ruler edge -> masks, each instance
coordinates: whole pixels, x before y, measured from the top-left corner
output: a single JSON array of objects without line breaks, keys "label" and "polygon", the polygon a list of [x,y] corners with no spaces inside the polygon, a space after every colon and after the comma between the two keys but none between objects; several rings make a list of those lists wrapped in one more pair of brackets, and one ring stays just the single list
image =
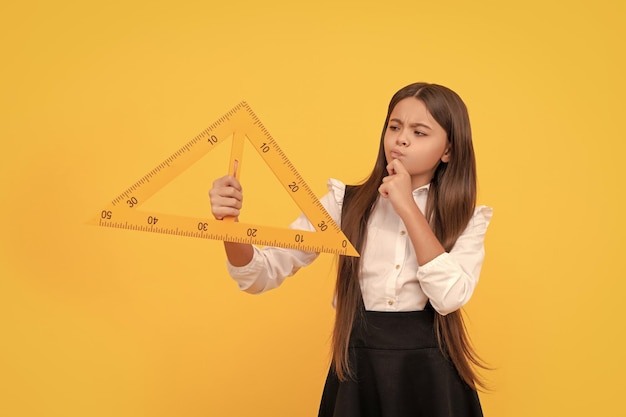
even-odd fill
[{"label": "ruler edge", "polygon": [[[272,244],[265,244],[270,239],[258,238],[243,238],[235,235],[239,234],[234,232],[231,236],[239,240],[225,239],[217,239],[205,236],[198,236],[185,229],[185,233],[176,233],[161,231],[163,226],[141,226],[127,218],[122,219],[117,222],[125,222],[132,227],[124,227],[113,225],[114,222],[101,219],[94,218],[86,223],[87,225],[130,231],[137,231],[161,234],[180,237],[191,237],[199,239],[245,243],[261,246],[275,246],[273,247],[320,253],[328,253],[346,256],[360,257],[359,253],[342,231],[335,234],[336,241],[334,240],[331,246],[315,245],[311,250],[300,248],[295,244],[290,244],[282,243],[286,246],[280,246]],[[282,227],[262,225],[242,222],[237,222],[228,226],[229,228],[234,224],[237,229],[248,228],[262,228],[272,230],[280,230],[284,232],[302,233],[305,237],[314,235],[319,236],[319,232],[314,230],[300,229],[294,229],[287,227]],[[205,218],[173,215],[169,214],[137,210],[132,212],[138,217],[139,213],[148,216],[176,217],[179,219],[188,219],[194,222],[203,222],[209,225],[214,224],[221,224],[221,220],[210,218]],[[337,248],[336,243],[344,239],[347,243],[346,248]],[[329,236],[320,237],[320,239],[325,239]],[[205,233],[211,233],[210,228]],[[324,250],[315,250],[320,248]]]},{"label": "ruler edge", "polygon": [[[305,190],[308,197],[302,197],[302,201],[307,200],[317,207],[317,212],[321,213],[325,219],[330,223],[329,225],[337,232],[343,233],[340,226],[332,217],[326,208],[321,203],[320,199],[313,191],[304,178],[299,172],[274,138],[247,103],[244,106],[257,121],[261,130],[272,142],[275,149],[281,153],[285,160],[297,175],[300,182],[299,183]],[[262,158],[272,172],[274,176],[283,187],[289,196],[291,195],[291,199],[312,224],[315,229],[316,227],[307,214],[307,211],[299,201],[300,197],[296,197],[289,193],[288,187],[283,180],[271,167],[263,153],[259,148],[255,146],[256,151]],[[246,133],[249,142],[254,145],[254,140]]]},{"label": "ruler edge", "polygon": [[[118,205],[118,200],[122,200],[132,195],[133,187],[141,188],[141,183],[146,180],[150,173],[160,169],[161,166],[168,165],[168,161],[173,158],[176,154],[181,153],[187,148],[196,145],[205,135],[209,136],[211,132],[218,128],[224,121],[234,116],[245,107],[249,107],[246,101],[242,100],[210,125],[180,147],[138,180],[128,187],[121,193],[111,201],[107,207]],[[204,152],[202,156],[177,174],[172,176],[162,184],[161,188],[172,181],[197,161],[208,154],[219,145],[228,141],[234,133],[232,130],[229,135],[225,136],[224,139],[217,142],[215,147],[209,148]],[[144,202],[142,200],[138,207]]]}]

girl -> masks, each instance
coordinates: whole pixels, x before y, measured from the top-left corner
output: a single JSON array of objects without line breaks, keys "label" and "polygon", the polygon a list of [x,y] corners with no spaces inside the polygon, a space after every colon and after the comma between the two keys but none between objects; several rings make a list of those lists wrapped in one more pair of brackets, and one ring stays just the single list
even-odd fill
[{"label": "girl", "polygon": [[[416,83],[400,89],[391,99],[380,142],[379,152],[372,172],[363,183],[351,187],[331,178],[328,193],[321,202],[362,256],[339,258],[335,298],[336,316],[332,342],[333,358],[324,389],[319,412],[319,417],[411,416],[446,417],[483,416],[476,389],[483,385],[473,368],[483,366],[469,343],[460,309],[470,298],[477,283],[484,256],[484,236],[492,215],[491,207],[476,207],[476,171],[469,119],[466,107],[458,95],[448,88],[436,84]],[[260,248],[245,244],[224,242],[230,274],[244,291],[258,293],[275,288],[300,268],[311,263],[319,254],[270,247]],[[213,217],[239,216],[242,206],[242,187],[232,175],[215,180],[210,195]],[[290,227],[298,229],[315,230],[303,214]]]}]

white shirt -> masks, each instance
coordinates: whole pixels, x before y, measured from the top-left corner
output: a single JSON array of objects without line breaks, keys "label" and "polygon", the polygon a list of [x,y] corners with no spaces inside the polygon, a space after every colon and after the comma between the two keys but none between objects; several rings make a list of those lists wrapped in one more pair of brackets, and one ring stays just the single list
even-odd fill
[{"label": "white shirt", "polygon": [[[362,251],[360,283],[365,309],[376,311],[416,311],[424,308],[428,300],[439,313],[445,315],[458,309],[468,302],[478,281],[484,257],[484,237],[492,215],[492,208],[478,205],[466,229],[459,237],[451,251],[440,255],[424,265],[419,265],[411,242],[403,223],[387,199],[379,198],[369,220],[366,245]],[[278,287],[284,280],[315,260],[319,254],[273,247],[255,247],[253,258],[248,265],[236,267],[227,262],[228,271],[241,290],[256,294]],[[340,224],[345,184],[331,178],[328,183],[329,192],[320,201],[337,224]],[[420,209],[424,214],[428,195],[429,184],[413,191],[413,198]],[[304,214],[299,216],[289,228],[304,230],[315,230]]]}]

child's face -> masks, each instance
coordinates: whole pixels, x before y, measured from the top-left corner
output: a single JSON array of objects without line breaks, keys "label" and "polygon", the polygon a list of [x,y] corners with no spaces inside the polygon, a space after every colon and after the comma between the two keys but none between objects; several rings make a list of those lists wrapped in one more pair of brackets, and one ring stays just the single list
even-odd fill
[{"label": "child's face", "polygon": [[384,146],[387,163],[395,159],[400,160],[411,176],[413,189],[415,189],[430,182],[439,163],[449,161],[451,151],[446,132],[434,119],[422,101],[410,96],[402,100],[395,106],[390,116],[387,128],[384,137]]}]

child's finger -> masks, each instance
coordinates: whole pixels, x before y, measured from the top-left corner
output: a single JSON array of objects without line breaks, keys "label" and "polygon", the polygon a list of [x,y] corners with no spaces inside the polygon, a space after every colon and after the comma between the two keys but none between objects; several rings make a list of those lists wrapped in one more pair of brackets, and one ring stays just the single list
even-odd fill
[{"label": "child's finger", "polygon": [[389,163],[388,167],[388,171],[391,169],[393,172],[393,174],[390,171],[390,175],[397,174],[402,173],[408,173],[408,172],[402,162],[398,159],[394,159]]}]

